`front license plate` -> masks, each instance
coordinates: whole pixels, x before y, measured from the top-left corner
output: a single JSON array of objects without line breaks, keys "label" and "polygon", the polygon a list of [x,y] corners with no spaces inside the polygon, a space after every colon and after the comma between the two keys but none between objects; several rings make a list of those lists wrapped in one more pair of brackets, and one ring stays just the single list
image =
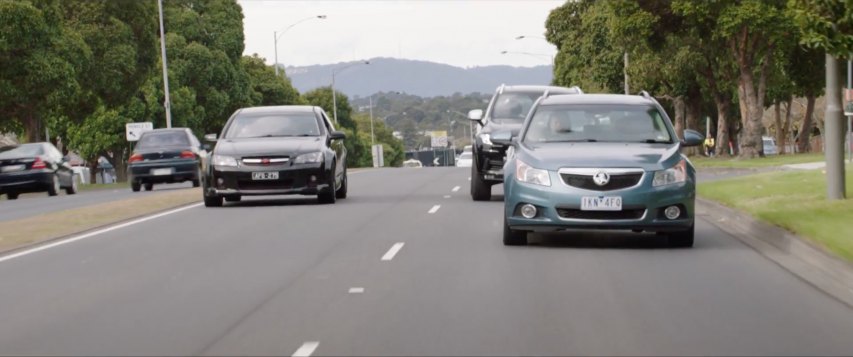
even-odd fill
[{"label": "front license plate", "polygon": [[582,197],[581,210],[588,211],[622,211],[622,198],[618,196],[598,196],[596,197]]},{"label": "front license plate", "polygon": [[24,170],[25,166],[26,165],[9,165],[11,166],[6,166],[0,167],[0,172],[11,172],[20,171]]},{"label": "front license plate", "polygon": [[278,180],[279,178],[279,173],[277,172],[253,172],[252,175],[252,179],[255,180]]},{"label": "front license plate", "polygon": [[173,172],[172,168],[163,168],[159,169],[152,169],[151,171],[151,175],[158,176],[171,175]]}]

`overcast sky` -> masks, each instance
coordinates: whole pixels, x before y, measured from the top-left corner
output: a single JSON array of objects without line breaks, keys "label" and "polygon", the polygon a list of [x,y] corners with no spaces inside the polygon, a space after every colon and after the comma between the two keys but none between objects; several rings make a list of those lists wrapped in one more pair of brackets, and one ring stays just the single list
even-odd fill
[{"label": "overcast sky", "polygon": [[[560,6],[565,0],[433,0],[405,1],[387,0],[381,1],[359,0],[338,1],[316,0],[305,1],[285,0],[237,0],[244,7],[245,55],[257,54],[266,58],[269,65],[274,62],[274,31],[280,31],[292,24],[308,17],[326,15],[326,19],[311,19],[292,27],[281,36],[278,42],[278,63],[298,66],[335,63],[377,57],[390,57],[431,61],[465,67],[492,65],[532,66],[548,64],[556,49],[544,40],[535,38],[516,40],[518,35],[543,36],[545,21],[551,9]],[[538,55],[512,54],[499,54],[502,50],[533,53]]]}]

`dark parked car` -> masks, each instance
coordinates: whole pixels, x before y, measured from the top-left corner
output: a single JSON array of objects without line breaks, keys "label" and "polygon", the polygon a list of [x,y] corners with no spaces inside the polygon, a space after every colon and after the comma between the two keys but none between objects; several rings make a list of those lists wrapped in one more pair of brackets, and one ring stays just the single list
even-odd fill
[{"label": "dark parked car", "polygon": [[49,196],[56,196],[61,189],[65,189],[67,194],[75,194],[77,190],[77,184],[71,166],[55,146],[49,143],[33,143],[10,146],[0,148],[0,194],[6,194],[9,200],[17,199],[20,193],[41,192],[47,192]]},{"label": "dark parked car", "polygon": [[272,106],[240,109],[232,115],[224,127],[221,137],[217,140],[215,134],[208,134],[205,139],[217,141],[204,177],[204,202],[207,207],[221,206],[223,201],[238,202],[242,196],[255,195],[287,195],[291,194],[316,195],[321,203],[333,203],[339,198],[347,198],[346,150],[344,146],[344,133],[337,131],[325,112],[320,107],[306,106]]},{"label": "dark parked car", "polygon": [[507,86],[501,85],[493,96],[484,114],[482,110],[478,109],[469,111],[469,118],[479,124],[480,128],[475,138],[473,149],[473,156],[470,192],[474,201],[487,201],[491,199],[491,186],[503,182],[503,167],[508,146],[495,143],[489,139],[494,134],[505,131],[510,132],[512,136],[517,134],[535,101],[544,94],[582,94],[581,89],[577,87],[567,88],[562,87],[525,85],[519,86]]},{"label": "dark parked car", "polygon": [[173,183],[191,181],[194,187],[199,187],[203,161],[207,155],[205,148],[188,128],[172,128],[170,129],[157,129],[143,133],[135,146],[128,165],[128,177],[133,191],[138,192],[143,185],[146,191],[152,190],[154,184],[163,183]]}]

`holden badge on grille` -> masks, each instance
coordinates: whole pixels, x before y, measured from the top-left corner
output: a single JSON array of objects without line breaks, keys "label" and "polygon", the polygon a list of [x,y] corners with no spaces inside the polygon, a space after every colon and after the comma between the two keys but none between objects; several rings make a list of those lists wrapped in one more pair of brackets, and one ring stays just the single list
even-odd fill
[{"label": "holden badge on grille", "polygon": [[608,184],[610,180],[610,176],[607,172],[600,171],[593,176],[593,180],[596,185],[600,186],[604,186]]}]

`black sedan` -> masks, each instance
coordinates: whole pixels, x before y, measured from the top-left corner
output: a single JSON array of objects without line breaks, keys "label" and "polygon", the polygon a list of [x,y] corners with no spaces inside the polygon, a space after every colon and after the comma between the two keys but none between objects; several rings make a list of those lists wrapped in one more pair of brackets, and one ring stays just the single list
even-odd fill
[{"label": "black sedan", "polygon": [[133,152],[128,161],[128,174],[132,190],[137,193],[144,186],[146,191],[152,190],[155,183],[173,183],[191,181],[194,187],[200,186],[201,164],[206,156],[206,150],[189,128],[172,128],[170,129],[157,129],[143,133],[136,144]]},{"label": "black sedan", "polygon": [[221,206],[223,201],[238,202],[242,196],[257,195],[317,195],[320,203],[333,203],[339,198],[345,198],[347,194],[346,151],[343,141],[345,135],[335,129],[325,112],[320,107],[304,106],[274,106],[241,109],[234,113],[225,126],[218,141],[215,134],[208,134],[205,139],[217,141],[204,177],[204,202],[207,207]]},{"label": "black sedan", "polygon": [[31,143],[4,147],[0,148],[0,195],[6,194],[8,199],[13,200],[18,198],[20,193],[41,192],[47,192],[49,196],[56,196],[63,189],[69,194],[75,194],[77,190],[77,182],[74,176],[71,166],[55,146],[50,143]]}]

